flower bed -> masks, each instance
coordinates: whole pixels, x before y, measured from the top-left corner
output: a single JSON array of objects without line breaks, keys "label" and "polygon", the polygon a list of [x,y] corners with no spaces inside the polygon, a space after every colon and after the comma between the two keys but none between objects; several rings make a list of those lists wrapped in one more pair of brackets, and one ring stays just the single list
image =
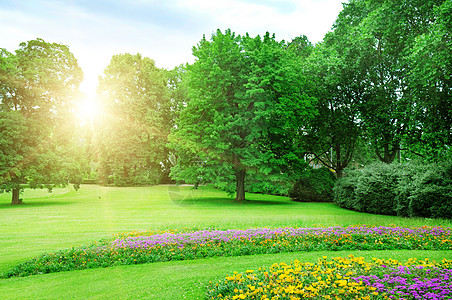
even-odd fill
[{"label": "flower bed", "polygon": [[252,247],[254,251],[266,253],[293,251],[334,250],[380,250],[403,249],[417,249],[421,250],[434,249],[452,249],[451,228],[433,227],[407,228],[403,227],[373,227],[365,226],[314,228],[297,228],[289,227],[272,229],[268,228],[259,228],[243,230],[209,231],[198,231],[186,233],[169,233],[135,236],[124,236],[118,239],[113,243],[118,247],[124,249],[153,249],[168,246],[179,248],[195,245],[199,247],[208,245],[211,251],[218,247],[224,253],[224,246],[233,245],[240,248]]},{"label": "flower bed", "polygon": [[239,256],[244,255],[302,251],[339,250],[391,250],[395,249],[416,250],[452,250],[452,229],[440,227],[419,227],[415,228],[395,227],[373,227],[364,225],[360,226],[317,228],[297,228],[289,227],[272,229],[268,228],[258,228],[243,230],[204,230],[196,231],[182,230],[142,232],[133,232],[119,235],[111,239],[105,240],[86,246],[81,246],[42,255],[15,267],[3,275],[3,277],[19,276],[82,269],[175,260],[183,260],[219,256]]},{"label": "flower bed", "polygon": [[236,272],[215,283],[211,282],[206,297],[208,299],[302,299],[308,298],[323,299],[452,299],[452,260],[444,260],[440,263],[411,259],[403,264],[395,260],[383,260],[374,258],[372,262],[367,262],[361,257],[350,256],[346,258],[337,257],[329,260],[324,256],[315,264],[307,262],[303,263],[297,260],[290,264],[281,263],[275,264],[268,270],[261,268],[240,273]]}]

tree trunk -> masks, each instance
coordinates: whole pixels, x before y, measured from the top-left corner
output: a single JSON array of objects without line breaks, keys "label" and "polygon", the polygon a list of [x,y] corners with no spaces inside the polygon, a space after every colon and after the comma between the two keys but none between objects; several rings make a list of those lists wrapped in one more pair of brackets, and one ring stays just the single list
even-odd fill
[{"label": "tree trunk", "polygon": [[236,171],[236,196],[235,200],[238,202],[241,202],[245,200],[245,187],[244,187],[246,171],[244,169],[240,169]]},{"label": "tree trunk", "polygon": [[336,158],[336,176],[337,178],[341,178],[342,176],[343,167],[341,159],[341,147],[339,143],[337,143],[335,144]]},{"label": "tree trunk", "polygon": [[338,166],[335,171],[336,171],[336,178],[341,178],[343,175],[343,169],[345,169],[341,166]]},{"label": "tree trunk", "polygon": [[399,150],[399,148],[393,147],[391,151],[389,148],[389,145],[385,145],[383,149],[383,155],[381,155],[381,152],[377,148],[376,151],[377,157],[383,162],[389,164],[391,164],[394,160]]},{"label": "tree trunk", "polygon": [[20,194],[20,189],[18,188],[14,188],[12,191],[12,200],[11,205],[15,205],[22,204],[22,200],[19,198]]}]

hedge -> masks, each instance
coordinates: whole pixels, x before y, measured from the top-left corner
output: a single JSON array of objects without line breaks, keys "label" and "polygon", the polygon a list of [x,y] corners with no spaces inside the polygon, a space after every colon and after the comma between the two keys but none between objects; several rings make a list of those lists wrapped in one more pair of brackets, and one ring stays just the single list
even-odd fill
[{"label": "hedge", "polygon": [[293,200],[305,202],[333,202],[333,189],[335,182],[335,176],[333,172],[326,168],[321,168],[319,169],[309,169],[302,173],[301,178],[297,180],[293,187],[289,192],[289,195]]},{"label": "hedge", "polygon": [[347,169],[344,176],[337,181],[333,190],[334,200],[339,206],[349,209],[368,213],[414,217],[439,218],[452,218],[452,160],[443,163],[426,165],[411,162],[407,163],[395,163],[391,164],[375,163],[360,169]]}]

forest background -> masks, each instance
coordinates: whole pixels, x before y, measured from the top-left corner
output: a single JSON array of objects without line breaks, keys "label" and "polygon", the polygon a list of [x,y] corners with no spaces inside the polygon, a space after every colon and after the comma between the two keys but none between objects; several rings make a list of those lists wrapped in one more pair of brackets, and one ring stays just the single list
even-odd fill
[{"label": "forest background", "polygon": [[196,184],[210,183],[236,196],[237,201],[245,200],[245,191],[286,195],[300,182],[313,174],[312,165],[323,166],[340,179],[349,166],[361,168],[375,161],[386,163],[417,161],[421,164],[447,162],[451,156],[451,48],[451,1],[360,1],[345,3],[332,28],[318,44],[312,44],[304,34],[289,41],[279,40],[271,32],[260,35],[237,34],[230,30],[218,30],[209,37],[204,37],[193,48],[194,62],[170,70],[158,68],[153,60],[138,54],[118,54],[113,56],[98,82],[99,113],[81,122],[76,110],[81,97],[79,88],[83,75],[76,59],[67,46],[38,39],[22,43],[15,52],[0,49],[0,182],[2,191],[12,191],[12,204],[21,204],[20,191],[26,188],[47,187],[50,191],[54,186],[72,183],[77,188],[84,182],[123,186],[132,186],[175,182]]}]

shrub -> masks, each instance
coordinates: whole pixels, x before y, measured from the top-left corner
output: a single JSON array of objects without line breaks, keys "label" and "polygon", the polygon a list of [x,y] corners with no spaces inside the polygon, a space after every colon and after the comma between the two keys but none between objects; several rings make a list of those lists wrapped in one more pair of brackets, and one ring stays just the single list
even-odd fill
[{"label": "shrub", "polygon": [[344,176],[337,180],[333,189],[333,199],[335,203],[344,208],[360,211],[362,211],[362,206],[356,202],[355,191],[357,185],[357,181],[362,171],[355,169],[348,169],[344,172]]},{"label": "shrub", "polygon": [[376,163],[368,166],[361,172],[356,184],[355,194],[356,202],[360,204],[361,211],[378,214],[392,215],[396,214],[396,206],[395,199],[397,194],[398,174],[398,170],[402,166],[399,164],[392,164]]},{"label": "shrub", "polygon": [[416,216],[436,218],[452,218],[452,161],[447,162],[439,165],[433,165],[415,181],[415,188],[409,198],[409,216]]},{"label": "shrub", "polygon": [[391,164],[377,163],[372,164],[360,170],[347,170],[345,176],[337,181],[334,189],[334,201],[341,207],[358,211],[371,213],[403,216],[437,218],[452,218],[452,161],[441,164],[420,165],[412,162],[400,164],[396,163]]},{"label": "shrub", "polygon": [[410,216],[409,212],[409,208],[410,198],[412,194],[416,188],[416,183],[419,177],[423,175],[432,166],[415,163],[405,163],[398,171],[398,180],[397,189],[396,193],[395,200],[396,205],[395,210],[397,216],[407,217]]},{"label": "shrub", "polygon": [[296,201],[311,202],[329,202],[333,201],[333,189],[335,181],[335,176],[329,169],[325,168],[318,169],[309,169],[304,172],[299,180],[298,179],[291,190],[290,189],[289,196]]}]

